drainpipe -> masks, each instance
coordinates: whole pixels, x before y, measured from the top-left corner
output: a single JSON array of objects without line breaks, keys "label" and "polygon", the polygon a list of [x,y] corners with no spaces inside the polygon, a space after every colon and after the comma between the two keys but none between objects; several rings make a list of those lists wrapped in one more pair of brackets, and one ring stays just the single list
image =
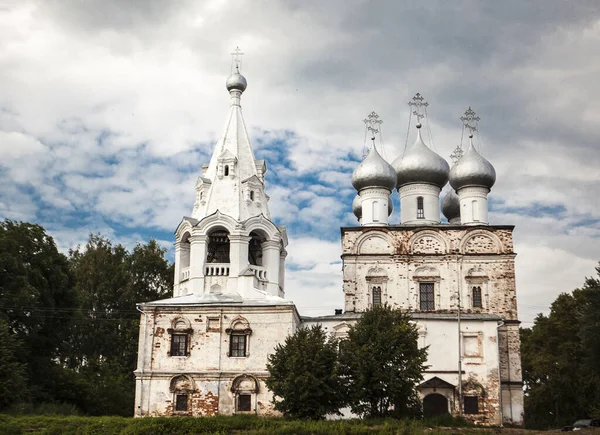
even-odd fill
[{"label": "drainpipe", "polygon": [[[223,317],[223,310],[221,307],[220,312],[220,318],[219,323],[220,327],[219,344],[219,351],[218,366],[219,370],[218,381],[218,388],[217,393],[218,401],[217,414],[219,414],[220,402],[221,382],[222,372],[222,368],[221,364],[222,360],[222,343],[223,335],[222,333],[224,324]],[[235,403],[234,404],[234,411],[235,409]],[[235,397],[233,401],[235,402]]]},{"label": "drainpipe", "polygon": [[[501,353],[500,344],[500,327],[504,326],[504,322],[500,321],[497,328],[498,362],[498,373],[499,389],[500,423],[500,427],[503,427],[503,413],[502,392],[501,372],[500,361],[500,351]],[[511,406],[511,414],[512,412],[512,404]],[[510,388],[509,391],[510,394]]]},{"label": "drainpipe", "polygon": [[148,322],[147,318],[148,314],[139,308],[139,304],[136,304],[136,308],[140,313],[144,315],[144,332],[141,349],[140,350],[142,354],[141,361],[140,394],[139,401],[140,405],[140,416],[143,416],[144,413],[142,405],[143,401],[143,385],[144,379],[145,357],[145,346],[147,334]]},{"label": "drainpipe", "polygon": [[462,260],[457,259],[458,275],[458,279],[457,316],[458,340],[458,400],[459,416],[462,417],[463,415],[462,398],[462,351],[461,328],[461,303],[462,281]]}]

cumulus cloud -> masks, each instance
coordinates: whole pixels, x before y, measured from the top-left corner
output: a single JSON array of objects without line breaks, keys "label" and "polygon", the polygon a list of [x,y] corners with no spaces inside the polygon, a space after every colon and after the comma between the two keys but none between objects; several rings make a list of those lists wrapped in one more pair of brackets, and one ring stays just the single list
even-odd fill
[{"label": "cumulus cloud", "polygon": [[[460,115],[470,104],[482,118],[476,144],[496,167],[499,179],[491,194],[491,222],[515,225],[519,298],[526,305],[545,307],[558,292],[578,287],[600,257],[600,227],[598,126],[600,63],[589,54],[600,50],[600,8],[596,1],[560,2],[478,2],[374,3],[363,0],[341,0],[315,3],[267,1],[144,1],[6,0],[0,7],[0,217],[40,222],[70,247],[98,230],[121,241],[157,235],[164,240],[193,205],[193,184],[220,133],[229,102],[223,83],[231,65],[228,53],[238,44],[246,54],[241,67],[250,84],[241,101],[257,157],[268,160],[267,187],[273,219],[288,226],[291,237],[288,285],[301,310],[316,305],[310,298],[330,298],[331,305],[342,306],[339,266],[313,252],[332,252],[339,241],[339,225],[355,225],[350,205],[354,194],[349,178],[364,149],[364,118],[372,109],[380,113],[386,154],[391,161],[405,149],[409,111],[406,102],[418,91],[430,101],[429,121],[436,151],[447,157],[461,140]],[[562,275],[544,265],[560,261],[572,267]]]}]

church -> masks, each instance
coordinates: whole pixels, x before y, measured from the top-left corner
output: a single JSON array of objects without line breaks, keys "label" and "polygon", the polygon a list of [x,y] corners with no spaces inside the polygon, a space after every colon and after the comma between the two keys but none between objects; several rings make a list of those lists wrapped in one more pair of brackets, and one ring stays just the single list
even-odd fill
[{"label": "church", "polygon": [[[419,346],[428,346],[427,368],[418,387],[425,415],[454,414],[482,425],[523,424],[523,397],[512,233],[514,226],[488,224],[488,195],[496,180],[495,170],[473,143],[475,113],[469,109],[463,118],[471,139],[466,153],[457,147],[453,167],[427,145],[422,135],[423,99],[418,93],[412,101],[417,119],[415,143],[391,164],[380,155],[375,142],[378,118],[373,112],[365,122],[373,137],[367,154],[352,174],[352,183],[357,192],[352,207],[360,225],[341,228],[344,308],[329,316],[302,317],[293,302],[285,299],[285,262],[288,246],[286,228],[275,224],[270,216],[265,181],[267,162],[255,158],[241,111],[241,97],[248,84],[238,67],[225,83],[231,100],[225,128],[208,164],[203,165],[195,186],[195,201],[191,216],[184,217],[175,232],[175,278],[172,298],[138,304],[141,314],[136,385],[135,416],[200,416],[241,414],[278,415],[272,404],[272,393],[265,387],[267,355],[299,328],[320,323],[328,332],[342,338],[365,310],[382,303],[409,312],[419,331]],[[400,196],[400,224],[388,222],[393,210],[391,195],[397,189]],[[440,203],[441,191],[450,182],[450,191]],[[449,222],[441,222],[441,211]]]}]

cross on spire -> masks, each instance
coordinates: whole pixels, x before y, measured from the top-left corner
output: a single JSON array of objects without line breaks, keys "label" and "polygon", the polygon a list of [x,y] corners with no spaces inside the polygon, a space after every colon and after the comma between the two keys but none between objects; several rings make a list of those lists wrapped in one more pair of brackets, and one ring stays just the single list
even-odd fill
[{"label": "cross on spire", "polygon": [[239,46],[231,53],[232,57],[232,61],[235,65],[237,72],[239,72],[239,68],[241,64],[241,57],[245,54],[240,50]]},{"label": "cross on spire", "polygon": [[417,122],[420,123],[421,119],[425,117],[425,113],[426,109],[429,104],[420,93],[417,93],[408,103],[409,106],[415,109],[411,112],[417,117]]},{"label": "cross on spire", "polygon": [[469,137],[472,137],[475,131],[477,131],[477,124],[480,119],[472,109],[469,105],[469,108],[465,111],[463,116],[459,118],[463,122],[463,126],[469,130]]},{"label": "cross on spire", "polygon": [[366,126],[367,131],[371,131],[371,138],[374,142],[375,138],[375,134],[379,133],[380,130],[379,127],[383,122],[379,116],[376,112],[372,111],[367,118],[363,120]]},{"label": "cross on spire", "polygon": [[464,154],[462,149],[460,145],[457,145],[457,146],[454,151],[450,154],[450,157],[454,165],[455,164],[456,164]]}]

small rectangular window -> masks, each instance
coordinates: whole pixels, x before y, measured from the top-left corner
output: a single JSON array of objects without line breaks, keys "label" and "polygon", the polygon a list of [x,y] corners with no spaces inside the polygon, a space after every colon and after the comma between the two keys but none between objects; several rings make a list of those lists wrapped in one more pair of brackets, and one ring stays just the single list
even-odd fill
[{"label": "small rectangular window", "polygon": [[419,283],[420,293],[420,309],[426,311],[430,311],[435,309],[434,296],[434,283]]},{"label": "small rectangular window", "polygon": [[467,414],[477,414],[479,413],[478,408],[478,397],[476,396],[466,396],[462,399],[464,400],[464,413]]},{"label": "small rectangular window", "polygon": [[372,305],[375,306],[381,306],[382,302],[381,297],[382,299],[382,296],[381,287],[373,287],[372,292]]},{"label": "small rectangular window", "polygon": [[240,394],[238,395],[237,406],[237,411],[239,411],[246,412],[251,411],[251,395],[249,394]]},{"label": "small rectangular window", "polygon": [[424,213],[424,202],[423,197],[417,197],[417,219],[423,219],[425,218]]},{"label": "small rectangular window", "polygon": [[246,357],[246,335],[238,335],[232,334],[230,337],[230,352],[229,357]]},{"label": "small rectangular window", "polygon": [[187,348],[188,334],[172,334],[171,341],[171,356],[187,356]]},{"label": "small rectangular window", "polygon": [[472,306],[475,308],[482,308],[482,294],[481,287],[477,286],[472,288]]},{"label": "small rectangular window", "polygon": [[372,212],[373,222],[379,222],[380,220],[380,214],[379,205],[379,201],[373,201],[372,206]]},{"label": "small rectangular window", "polygon": [[175,403],[175,411],[187,411],[188,409],[188,395],[186,394],[176,394]]}]

